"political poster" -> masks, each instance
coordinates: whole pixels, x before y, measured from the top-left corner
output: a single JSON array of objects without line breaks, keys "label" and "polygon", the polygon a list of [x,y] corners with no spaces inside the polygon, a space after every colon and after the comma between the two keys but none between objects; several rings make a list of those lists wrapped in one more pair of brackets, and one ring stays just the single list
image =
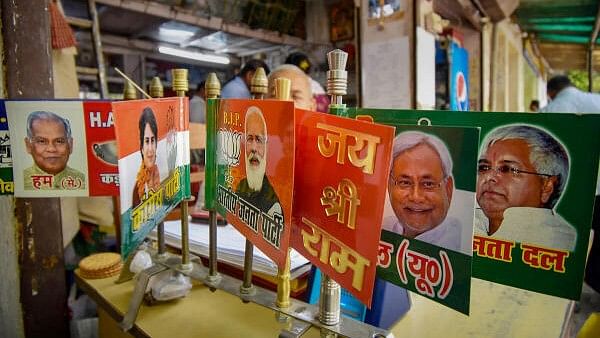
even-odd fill
[{"label": "political poster", "polygon": [[434,126],[481,127],[481,136],[476,162],[472,164],[477,170],[473,249],[473,276],[478,278],[537,292],[575,300],[580,297],[587,251],[596,184],[600,143],[597,133],[600,128],[600,115],[463,112],[359,109],[348,109],[348,116],[369,115],[379,124],[399,123],[416,125],[425,122]]},{"label": "political poster", "polygon": [[10,146],[10,136],[8,126],[8,121],[4,104],[4,101],[0,101],[0,195],[9,195],[14,193],[14,185],[12,171],[12,150]]},{"label": "political poster", "polygon": [[392,150],[392,160],[387,183],[386,207],[381,238],[379,245],[378,276],[388,281],[464,313],[469,314],[472,255],[473,223],[475,203],[476,167],[479,133],[477,128],[420,126],[416,125],[409,126],[398,124]]},{"label": "political poster", "polygon": [[[14,193],[16,197],[95,196],[118,196],[118,180],[117,153],[111,105],[110,101],[91,100],[87,101],[73,100],[9,100],[2,102],[8,116],[4,115],[4,123],[0,122],[0,128],[6,127],[0,146],[3,158],[0,164],[0,172],[3,180],[8,179],[12,181],[13,169],[15,178]],[[7,156],[16,153],[25,154],[9,161]],[[15,141],[10,144],[11,135]],[[8,119],[11,127],[8,129]]]},{"label": "political poster", "polygon": [[[216,124],[212,132],[216,137],[216,195],[217,210],[240,232],[280,267],[284,266],[288,253],[292,213],[292,198],[294,183],[294,107],[293,102],[266,100],[220,100],[216,115]],[[212,127],[209,121],[209,134]]]},{"label": "political poster", "polygon": [[380,188],[387,185],[394,128],[332,115],[296,109],[296,160],[294,188],[292,247],[359,300],[370,308],[377,264],[378,246],[385,199],[385,189]]},{"label": "political poster", "polygon": [[184,199],[190,197],[189,127],[188,106],[187,98],[174,97],[170,98],[113,102],[112,106],[118,151],[121,228],[121,255],[126,258],[159,222]]}]

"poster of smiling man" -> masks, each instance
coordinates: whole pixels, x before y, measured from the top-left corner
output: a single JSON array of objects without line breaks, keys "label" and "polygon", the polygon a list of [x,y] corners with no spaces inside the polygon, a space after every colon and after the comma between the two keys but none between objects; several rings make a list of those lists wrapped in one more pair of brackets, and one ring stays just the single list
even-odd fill
[{"label": "poster of smiling man", "polygon": [[81,101],[5,101],[6,107],[11,141],[11,150],[13,154],[23,154],[23,156],[13,156],[13,170],[15,189],[15,196],[24,197],[86,196],[90,193],[87,171],[86,139]]},{"label": "poster of smiling man", "polygon": [[472,165],[477,171],[476,202],[473,245],[473,276],[478,278],[559,297],[577,300],[580,296],[589,237],[598,168],[600,115],[503,113],[493,112],[461,112],[359,109],[350,111],[350,116],[367,114],[373,116],[376,122],[387,123],[394,121],[412,125],[426,118],[433,126],[472,126],[481,128],[481,144]]},{"label": "poster of smiling man", "polygon": [[387,188],[387,194],[380,248],[378,276],[464,313],[469,313],[470,286],[472,257],[473,213],[475,202],[475,167],[471,165],[476,159],[479,132],[477,128],[426,127],[397,125],[397,134],[393,142],[392,159]]}]

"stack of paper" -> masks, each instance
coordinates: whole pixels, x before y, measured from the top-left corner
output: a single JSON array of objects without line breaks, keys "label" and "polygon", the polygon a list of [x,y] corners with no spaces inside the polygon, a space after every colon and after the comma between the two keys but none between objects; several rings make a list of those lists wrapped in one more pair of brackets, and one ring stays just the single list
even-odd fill
[{"label": "stack of paper", "polygon": [[[220,261],[243,269],[244,262],[245,238],[230,224],[217,227],[217,241],[218,261]],[[209,245],[209,226],[206,224],[193,223],[189,221],[190,252],[203,256],[208,257]],[[253,271],[259,272],[273,276],[277,275],[277,265],[261,251],[255,247],[253,251]],[[181,222],[178,220],[165,222],[165,241],[169,246],[181,248]],[[290,255],[290,262],[291,278],[294,279],[310,270],[310,265],[307,259],[302,256],[296,251],[292,249]]]}]

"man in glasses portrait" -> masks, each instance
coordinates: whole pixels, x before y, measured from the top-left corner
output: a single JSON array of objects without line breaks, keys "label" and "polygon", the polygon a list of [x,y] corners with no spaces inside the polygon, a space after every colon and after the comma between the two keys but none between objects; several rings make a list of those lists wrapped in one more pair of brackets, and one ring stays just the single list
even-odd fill
[{"label": "man in glasses portrait", "polygon": [[479,207],[476,211],[475,232],[483,235],[551,248],[574,251],[577,235],[576,229],[553,210],[566,186],[569,173],[569,156],[564,146],[554,137],[540,128],[528,125],[509,125],[497,128],[488,134],[481,147],[478,163],[478,175],[476,196]]},{"label": "man in glasses portrait", "polygon": [[[444,142],[436,136],[417,131],[406,131],[397,135],[394,140],[392,158],[392,163],[388,185],[389,198],[395,217],[385,217],[383,228],[400,234],[406,237],[416,239],[449,249],[461,251],[461,237],[462,231],[460,222],[455,217],[447,217],[455,190],[454,185],[452,158]],[[470,229],[472,224],[466,224]]]},{"label": "man in glasses portrait", "polygon": [[245,118],[245,131],[244,135],[245,145],[245,161],[246,177],[237,185],[236,194],[242,199],[256,207],[266,214],[283,223],[283,215],[282,208],[276,193],[266,174],[268,146],[267,128],[265,120],[260,109],[253,106],[248,109]]},{"label": "man in glasses portrait", "polygon": [[34,111],[29,114],[27,120],[27,135],[25,142],[27,152],[31,155],[34,162],[32,166],[24,170],[24,190],[40,190],[57,189],[66,190],[85,189],[86,179],[83,173],[66,165],[73,150],[73,140],[69,120],[52,112],[44,111]]}]

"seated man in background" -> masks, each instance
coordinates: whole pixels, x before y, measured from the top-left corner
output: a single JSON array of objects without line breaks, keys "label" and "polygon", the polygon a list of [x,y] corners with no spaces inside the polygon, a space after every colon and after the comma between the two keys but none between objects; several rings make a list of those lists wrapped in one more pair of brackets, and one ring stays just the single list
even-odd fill
[{"label": "seated man in background", "polygon": [[478,163],[478,174],[476,198],[480,208],[476,210],[475,233],[544,247],[571,251],[575,249],[577,234],[576,229],[553,210],[566,186],[569,173],[569,156],[564,147],[560,142],[544,130],[528,125],[510,125],[497,128],[490,133],[483,142]]},{"label": "seated man in background", "polygon": [[269,74],[270,70],[264,61],[256,59],[251,59],[242,68],[239,74],[223,86],[221,94],[221,98],[225,99],[230,98],[250,99],[251,97],[250,88],[252,79],[256,70],[260,67],[262,67],[267,75]]}]

